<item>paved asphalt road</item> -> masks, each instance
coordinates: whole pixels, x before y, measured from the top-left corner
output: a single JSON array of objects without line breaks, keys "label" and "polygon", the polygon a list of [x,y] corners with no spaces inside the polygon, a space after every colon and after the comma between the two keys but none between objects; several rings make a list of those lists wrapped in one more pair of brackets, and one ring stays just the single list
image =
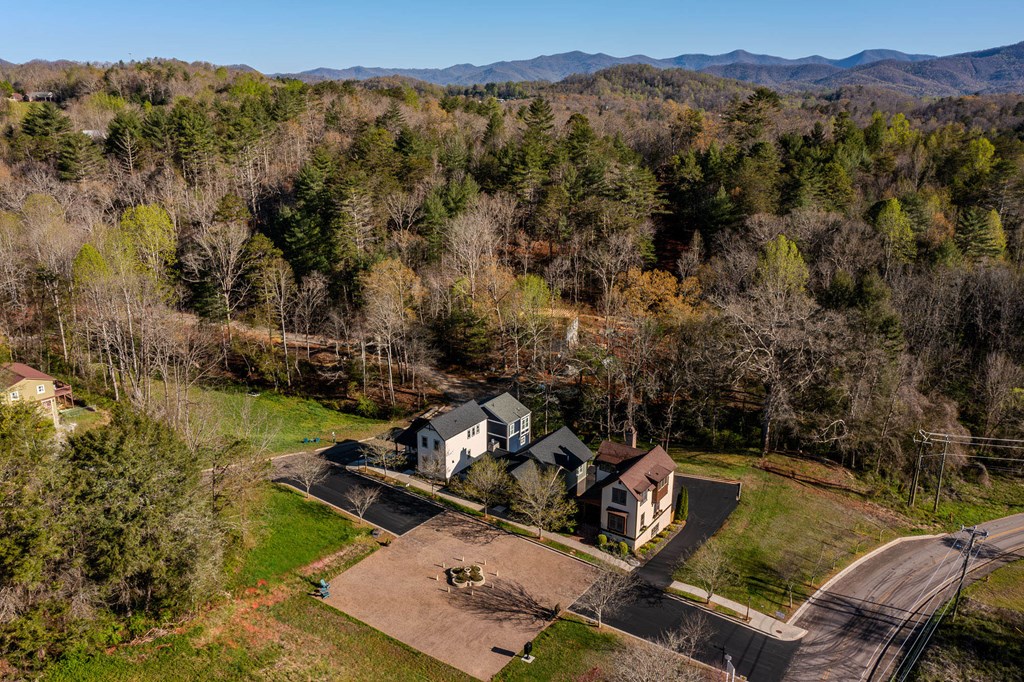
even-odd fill
[{"label": "paved asphalt road", "polygon": [[753,682],[780,682],[791,658],[799,646],[799,642],[773,639],[731,620],[712,616],[704,610],[649,585],[639,593],[636,598],[612,616],[604,618],[607,624],[636,636],[655,641],[665,632],[679,626],[690,618],[701,616],[706,617],[711,633],[708,644],[696,657],[709,664],[720,668],[724,666],[724,654],[730,654],[739,674],[744,675]]},{"label": "paved asphalt road", "polygon": [[[358,442],[346,442],[334,446],[324,453],[328,460],[338,465],[322,483],[312,487],[310,492],[313,496],[346,510],[352,511],[352,505],[345,500],[345,492],[357,486],[378,487],[381,491],[381,496],[368,510],[364,516],[365,520],[397,535],[406,533],[442,512],[442,508],[421,498],[348,472],[342,466],[359,458]],[[275,459],[275,479],[302,488],[288,473],[289,457]]]},{"label": "paved asphalt road", "polygon": [[[937,606],[950,596],[953,588],[941,589],[949,582],[957,579],[962,562],[963,535],[958,534],[910,540],[892,546],[856,566],[815,599],[795,623],[808,631],[785,679],[800,682],[828,680],[886,680],[891,674],[908,638],[911,642],[920,625]],[[1005,562],[1024,556],[1024,513],[981,524],[991,535],[979,545],[968,580],[976,579]]]}]

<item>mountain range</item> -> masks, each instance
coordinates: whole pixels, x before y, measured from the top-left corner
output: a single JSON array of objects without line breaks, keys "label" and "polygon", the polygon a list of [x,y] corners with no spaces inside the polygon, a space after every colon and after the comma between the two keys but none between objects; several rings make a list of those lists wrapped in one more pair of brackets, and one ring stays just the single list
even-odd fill
[{"label": "mountain range", "polygon": [[309,82],[328,80],[360,80],[388,76],[404,76],[439,85],[467,85],[512,81],[558,81],[574,74],[589,74],[621,64],[647,64],[661,69],[679,68],[764,85],[782,90],[831,89],[854,85],[885,87],[916,96],[952,96],[964,94],[1024,91],[1024,46],[1023,42],[1014,45],[967,53],[945,56],[910,54],[892,50],[866,50],[842,59],[830,59],[816,55],[792,59],[737,50],[722,55],[684,54],[666,59],[657,59],[642,55],[615,57],[603,53],[591,54],[578,51],[542,56],[527,60],[503,61],[485,65],[461,64],[439,69],[412,69],[357,66],[343,69],[319,68],[294,74],[282,74]]}]

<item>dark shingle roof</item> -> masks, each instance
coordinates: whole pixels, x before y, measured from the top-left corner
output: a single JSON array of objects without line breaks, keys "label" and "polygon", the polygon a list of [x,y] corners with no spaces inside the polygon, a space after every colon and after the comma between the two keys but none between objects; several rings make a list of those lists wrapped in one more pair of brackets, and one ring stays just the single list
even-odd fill
[{"label": "dark shingle roof", "polygon": [[430,420],[430,424],[441,437],[446,440],[465,431],[472,426],[486,421],[486,415],[479,405],[474,401],[470,401],[448,412]]},{"label": "dark shingle roof", "polygon": [[516,421],[531,412],[515,398],[506,392],[481,404],[481,407],[490,415],[507,424]]},{"label": "dark shingle roof", "polygon": [[559,466],[569,470],[574,470],[593,459],[594,455],[590,449],[567,427],[562,427],[532,444],[522,453],[544,464]]},{"label": "dark shingle roof", "polygon": [[429,423],[429,420],[421,417],[417,417],[412,422],[409,427],[400,433],[395,439],[396,444],[412,448],[417,448],[417,439],[419,431]]},{"label": "dark shingle roof", "polygon": [[604,441],[598,446],[597,457],[597,461],[615,466],[619,465],[630,460],[643,456],[647,452],[641,449],[610,441]]},{"label": "dark shingle roof", "polygon": [[632,465],[620,474],[618,478],[636,498],[640,499],[644,492],[653,488],[664,479],[672,475],[676,467],[675,463],[662,447],[656,446],[641,458],[634,460]]}]

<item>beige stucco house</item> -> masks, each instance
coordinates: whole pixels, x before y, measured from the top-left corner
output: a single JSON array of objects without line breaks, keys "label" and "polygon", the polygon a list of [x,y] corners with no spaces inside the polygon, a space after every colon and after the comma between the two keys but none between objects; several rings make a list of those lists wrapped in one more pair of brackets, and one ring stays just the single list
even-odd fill
[{"label": "beige stucco house", "polygon": [[21,363],[7,363],[0,366],[0,402],[7,404],[22,402],[35,403],[56,425],[58,421],[58,412],[61,406],[70,407],[73,403],[71,387],[38,370]]},{"label": "beige stucco house", "polygon": [[675,482],[674,475],[676,464],[660,445],[644,453],[640,450],[626,454],[618,461],[614,471],[600,481],[600,530],[613,542],[624,541],[632,551],[645,544],[673,521],[674,517]]}]

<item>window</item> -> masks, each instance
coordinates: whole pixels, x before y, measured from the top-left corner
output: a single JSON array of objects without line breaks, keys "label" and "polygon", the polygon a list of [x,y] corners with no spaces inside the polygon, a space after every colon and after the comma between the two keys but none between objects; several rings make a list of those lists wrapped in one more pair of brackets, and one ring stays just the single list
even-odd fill
[{"label": "window", "polygon": [[36,388],[36,393],[39,394],[44,394],[45,392],[45,385],[43,384],[38,384]]},{"label": "window", "polygon": [[426,435],[422,435],[421,438],[421,447],[425,448],[429,447],[428,443],[428,439]]},{"label": "window", "polygon": [[651,532],[652,536],[657,534],[659,530],[660,526],[660,522],[655,524],[654,525]]},{"label": "window", "polygon": [[524,446],[526,445],[527,439],[525,434],[524,434],[519,437],[520,446]]},{"label": "window", "polygon": [[15,401],[19,399],[19,392],[17,391],[11,391],[10,396],[11,400],[15,400]]},{"label": "window", "polygon": [[625,534],[626,517],[621,514],[613,512],[608,512],[607,517],[607,527],[609,531],[619,534]]},{"label": "window", "polygon": [[640,520],[640,528],[643,529],[646,525],[646,513],[641,513]]},{"label": "window", "polygon": [[612,488],[612,503],[620,505],[626,505],[626,491],[622,489],[618,488]]},{"label": "window", "polygon": [[521,430],[525,431],[529,430],[530,426],[530,415],[525,415],[521,421]]},{"label": "window", "polygon": [[435,452],[436,452],[440,451],[440,447],[441,443],[439,440],[434,440],[433,444],[433,448]]}]

